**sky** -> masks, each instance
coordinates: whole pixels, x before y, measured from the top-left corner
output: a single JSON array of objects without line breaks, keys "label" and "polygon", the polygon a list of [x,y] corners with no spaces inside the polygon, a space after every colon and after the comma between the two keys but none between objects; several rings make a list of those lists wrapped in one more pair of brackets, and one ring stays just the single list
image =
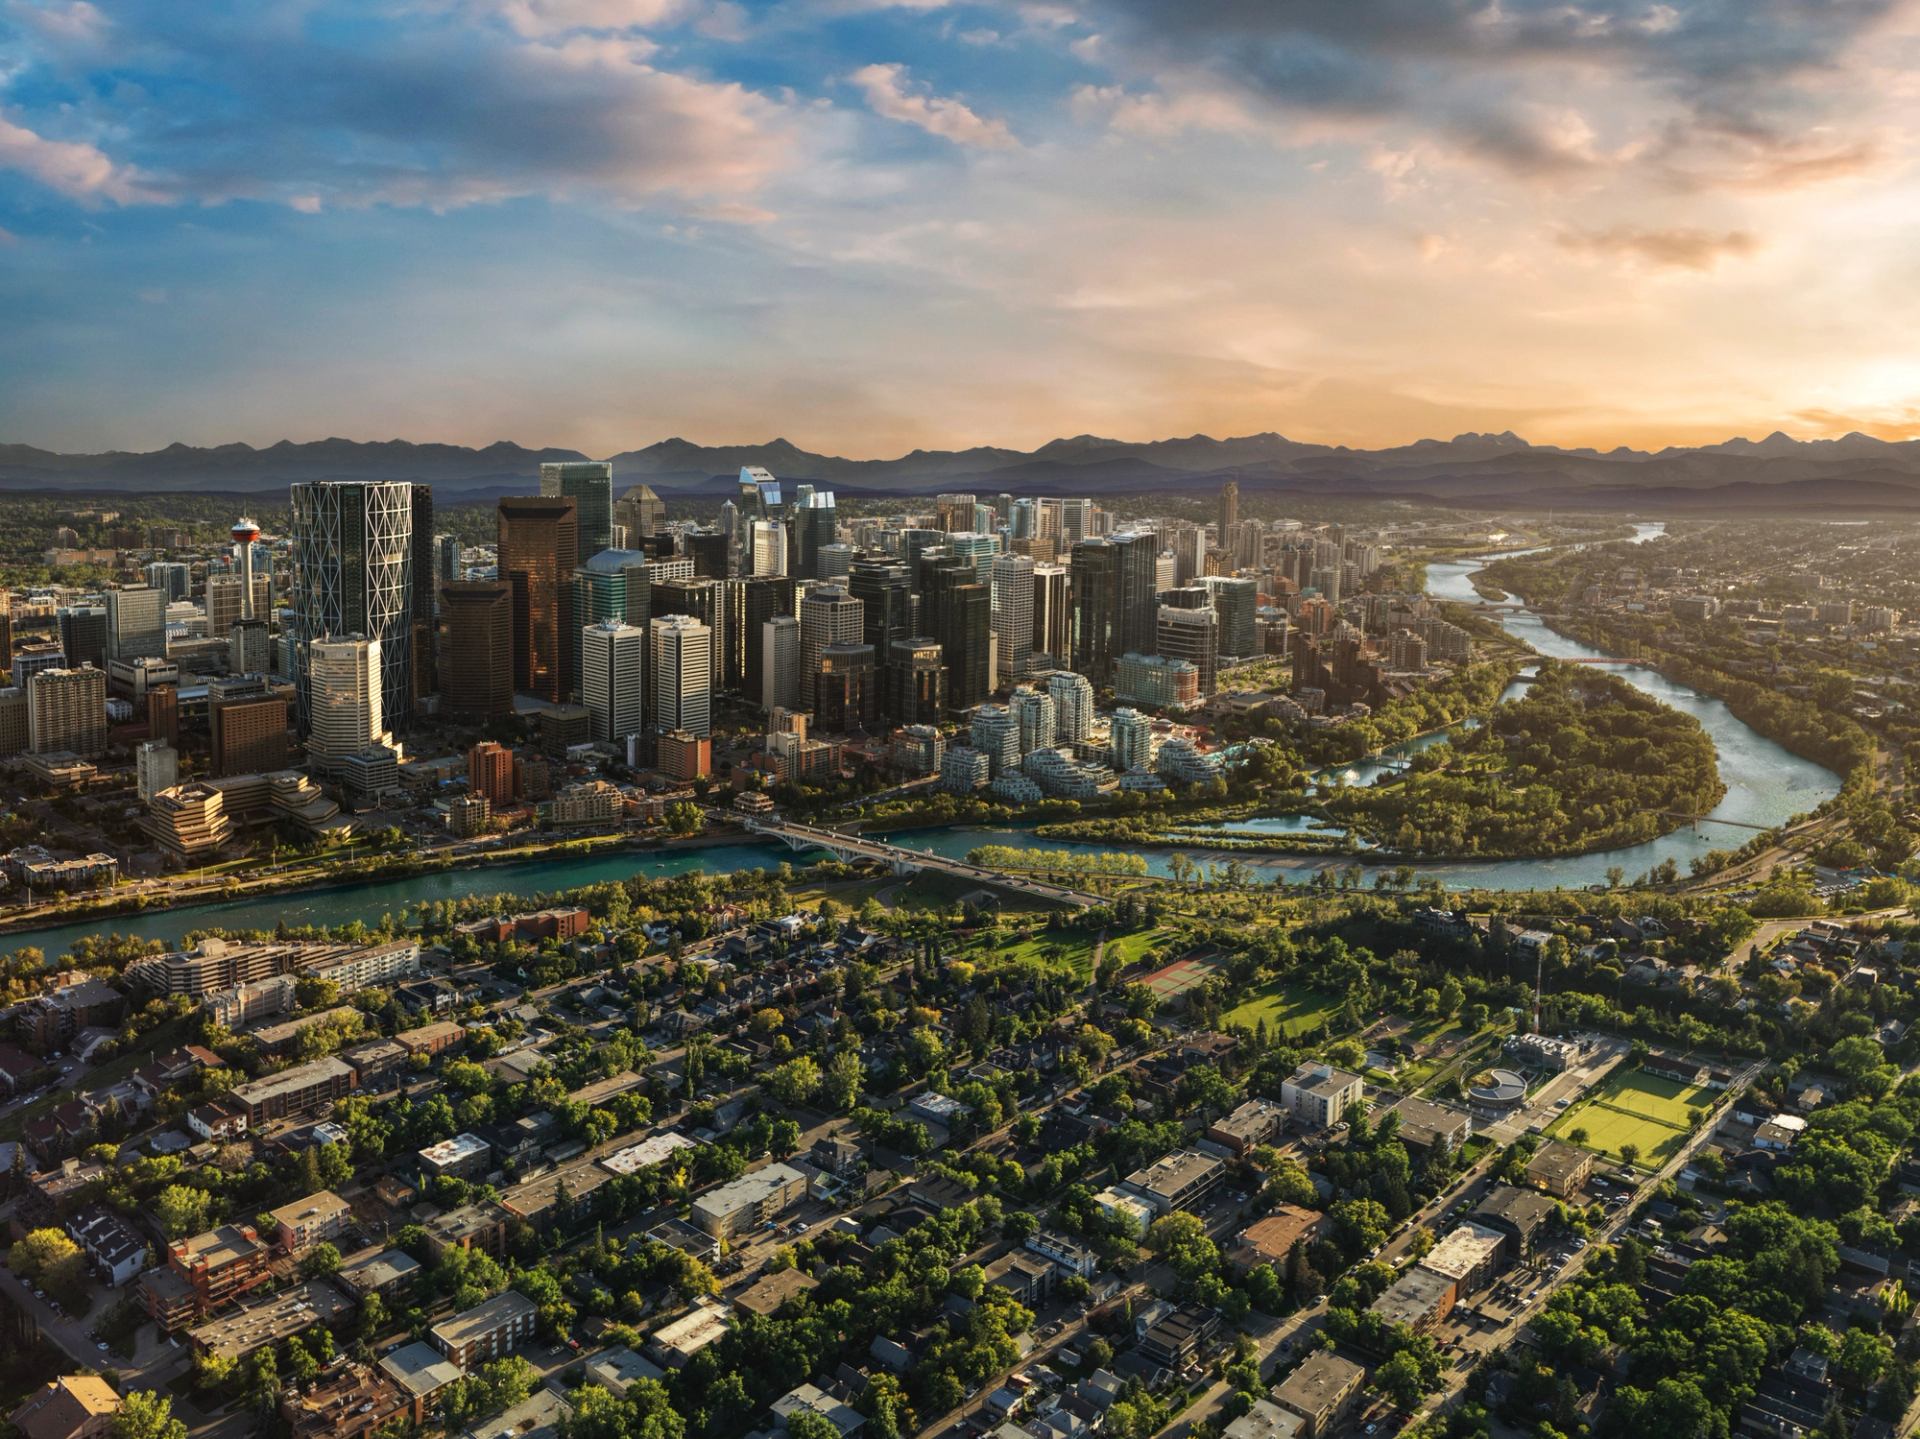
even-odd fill
[{"label": "sky", "polygon": [[1509,428],[1539,443],[1654,446],[1767,434],[1920,436],[1919,12],[1909,0],[472,0],[0,0],[0,441],[80,451],[329,437],[558,445],[602,455],[675,436],[712,444],[772,439],[854,457],[1091,433],[1130,439],[1267,432],[1359,447]]}]

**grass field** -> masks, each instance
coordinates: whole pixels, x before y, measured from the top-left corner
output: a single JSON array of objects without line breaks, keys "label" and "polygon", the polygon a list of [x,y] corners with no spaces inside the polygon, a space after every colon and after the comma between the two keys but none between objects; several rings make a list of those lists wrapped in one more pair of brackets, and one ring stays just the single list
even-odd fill
[{"label": "grass field", "polygon": [[[977,943],[963,956],[981,963],[1005,963],[1028,960],[1067,966],[1077,978],[1091,979],[1096,936],[1075,931],[1049,932],[1040,929],[1028,940],[989,938]],[[1118,957],[1123,964],[1131,964],[1146,951],[1167,938],[1168,930],[1149,929],[1107,938],[1108,957]]]},{"label": "grass field", "polygon": [[1340,1012],[1343,1002],[1339,997],[1296,984],[1274,980],[1225,1016],[1226,1025],[1253,1028],[1264,1018],[1270,1033],[1291,1036],[1317,1029],[1331,1022]]},{"label": "grass field", "polygon": [[1712,1104],[1712,1091],[1650,1074],[1642,1069],[1618,1069],[1596,1093],[1556,1119],[1546,1132],[1557,1138],[1565,1138],[1575,1129],[1585,1130],[1584,1147],[1620,1159],[1623,1146],[1636,1145],[1641,1167],[1655,1166],[1680,1148],[1694,1128],[1690,1107]]}]

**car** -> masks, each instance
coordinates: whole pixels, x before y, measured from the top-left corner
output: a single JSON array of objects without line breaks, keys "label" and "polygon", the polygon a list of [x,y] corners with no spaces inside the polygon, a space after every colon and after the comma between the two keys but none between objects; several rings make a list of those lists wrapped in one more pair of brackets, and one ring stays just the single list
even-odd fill
[{"label": "car", "polygon": [[1559,1109],[1564,1109],[1570,1106],[1572,1100],[1565,1098],[1555,1100],[1555,1107]]},{"label": "car", "polygon": [[106,1352],[109,1346],[104,1342],[100,1342],[95,1345],[98,1352]]},{"label": "car", "polygon": [[567,1341],[567,1347],[574,1352],[578,1352],[581,1348],[581,1343],[576,1339],[570,1337]]}]

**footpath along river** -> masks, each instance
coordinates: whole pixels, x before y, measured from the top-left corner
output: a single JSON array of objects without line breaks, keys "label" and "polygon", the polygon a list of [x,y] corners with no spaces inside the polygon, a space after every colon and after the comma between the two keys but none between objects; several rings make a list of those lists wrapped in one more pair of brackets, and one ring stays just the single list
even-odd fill
[{"label": "footpath along river", "polygon": [[[493,893],[522,897],[637,875],[656,877],[692,872],[721,873],[806,860],[782,846],[745,843],[651,854],[619,852],[586,860],[530,860],[336,888],[210,904],[26,931],[0,937],[0,951],[34,945],[55,956],[83,935],[108,932],[174,941],[189,929],[210,926],[270,929],[283,919],[292,924],[341,924],[409,911],[421,902]],[[1839,791],[1837,776],[1770,741],[1733,716],[1725,705],[1642,666],[1624,664],[1613,671],[1658,700],[1697,718],[1714,741],[1727,793],[1711,817],[1770,827],[1815,807]],[[1632,878],[1671,858],[1684,873],[1693,858],[1715,848],[1735,848],[1749,838],[1752,831],[1705,823],[1626,849],[1565,858],[1431,862],[1415,865],[1418,874],[1438,876],[1451,888],[1542,889],[1599,885],[1616,865]],[[1002,827],[957,827],[940,831],[913,830],[893,837],[903,846],[957,859],[982,844],[1095,852],[1124,846],[1042,840],[1026,830]],[[1228,853],[1195,849],[1190,856],[1200,861],[1238,859],[1261,878],[1303,882],[1322,867],[1349,863],[1345,858]],[[1613,657],[1555,633],[1535,613],[1523,611],[1502,614],[1503,627],[1544,655],[1565,659]],[[1488,558],[1428,565],[1428,592],[1438,599],[1474,603],[1471,577]],[[1372,783],[1393,767],[1391,750],[1380,763],[1362,763],[1340,772],[1342,783]],[[1304,821],[1289,817],[1234,826],[1237,834],[1298,832]],[[1140,849],[1154,874],[1170,875],[1171,849]],[[1637,525],[1636,540],[1645,541],[1664,532],[1660,524]],[[1438,741],[1430,735],[1408,743],[1407,751]]]}]

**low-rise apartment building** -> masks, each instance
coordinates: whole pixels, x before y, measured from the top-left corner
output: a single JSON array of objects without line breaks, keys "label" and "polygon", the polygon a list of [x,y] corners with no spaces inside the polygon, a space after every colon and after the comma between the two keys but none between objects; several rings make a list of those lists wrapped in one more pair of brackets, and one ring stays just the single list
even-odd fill
[{"label": "low-rise apartment building", "polygon": [[808,1185],[804,1174],[784,1163],[774,1163],[718,1187],[695,1200],[692,1209],[693,1222],[707,1234],[724,1240],[773,1218],[804,1197]]},{"label": "low-rise apartment building", "polygon": [[537,1319],[536,1305],[517,1291],[510,1289],[433,1327],[429,1334],[434,1345],[453,1362],[466,1369],[511,1353],[533,1335]]}]

